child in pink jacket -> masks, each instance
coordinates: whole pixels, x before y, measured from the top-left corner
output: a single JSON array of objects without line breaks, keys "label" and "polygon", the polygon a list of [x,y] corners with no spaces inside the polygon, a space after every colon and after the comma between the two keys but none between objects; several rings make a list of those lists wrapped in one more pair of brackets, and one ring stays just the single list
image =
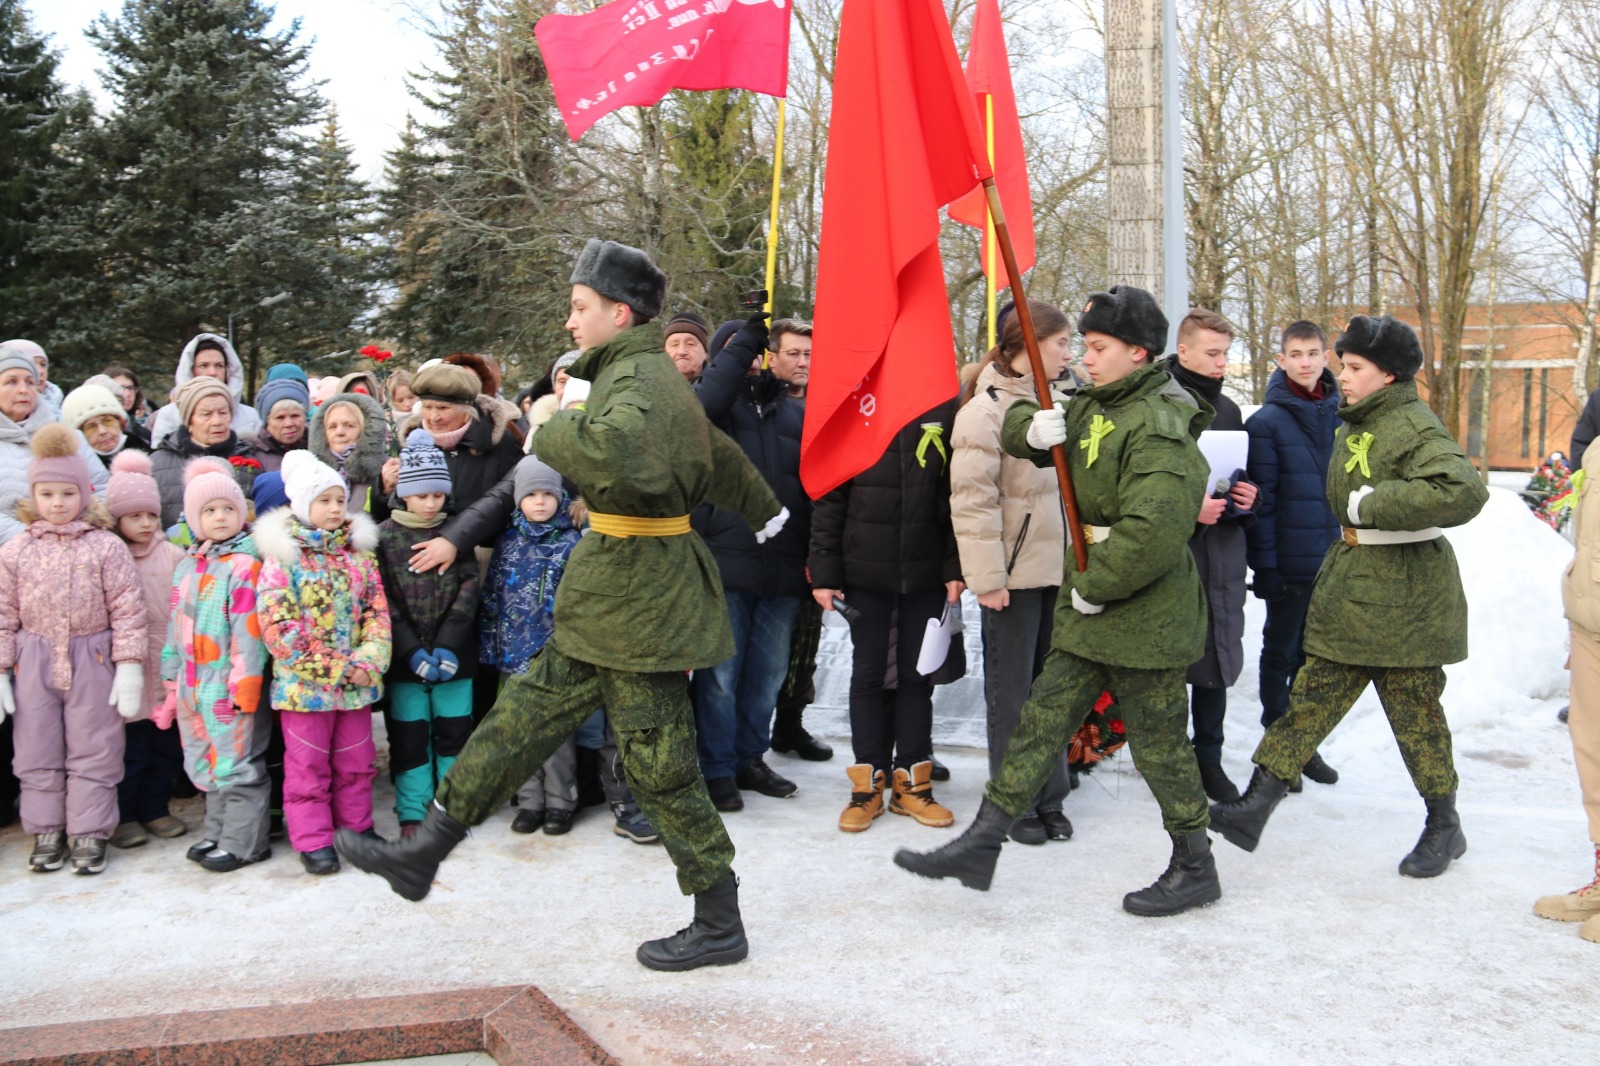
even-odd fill
[{"label": "child in pink jacket", "polygon": [[340,868],[333,845],[335,828],[371,832],[375,751],[371,713],[391,658],[390,616],[375,551],[379,539],[376,526],[365,513],[346,514],[347,488],[339,473],[304,450],[286,453],[280,470],[291,507],[266,514],[254,529],[263,558],[258,608],[264,640],[274,661],[271,697],[285,740],[284,812],[288,835],[308,874],[326,875]]},{"label": "child in pink jacket", "polygon": [[118,453],[111,463],[104,504],[116,524],[114,530],[129,548],[138,577],[147,618],[147,638],[143,665],[144,693],[139,712],[125,727],[124,773],[118,788],[119,823],[109,842],[116,848],[133,848],[147,843],[150,833],[167,840],[184,835],[188,827],[168,810],[175,780],[183,771],[182,749],[178,733],[151,720],[152,712],[164,702],[165,694],[161,678],[161,659],[171,607],[174,572],[186,553],[161,534],[159,486],[151,474],[151,459],[145,452],[129,449]]},{"label": "child in pink jacket", "polygon": [[146,615],[133,560],[125,544],[109,530],[110,517],[91,494],[90,473],[73,430],[51,423],[33,434],[28,493],[15,509],[26,530],[0,548],[0,714],[14,714],[14,769],[21,783],[21,818],[25,831],[36,836],[28,866],[37,873],[61,868],[69,858],[76,874],[96,874],[105,868],[108,840],[118,823],[117,786],[123,774],[123,722],[143,710]]}]

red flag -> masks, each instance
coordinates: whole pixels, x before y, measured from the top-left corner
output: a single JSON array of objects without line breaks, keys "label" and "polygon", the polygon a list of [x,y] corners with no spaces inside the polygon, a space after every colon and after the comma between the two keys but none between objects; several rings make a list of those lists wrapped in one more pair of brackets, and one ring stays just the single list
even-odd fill
[{"label": "red flag", "polygon": [[[1020,271],[1028,271],[1037,261],[1030,189],[1021,130],[1002,27],[998,0],[978,0],[966,68],[966,79],[976,103],[980,124],[985,120],[987,101],[993,100],[993,170]],[[954,221],[985,230],[988,208],[981,189],[952,204],[947,214]],[[992,267],[997,289],[1007,288],[1010,283],[1002,261]],[[990,273],[988,240],[983,241],[982,265],[986,275]]]},{"label": "red flag", "polygon": [[801,479],[815,499],[876,462],[895,433],[912,419],[957,394],[954,341],[939,247],[939,210],[990,175],[982,138],[940,0],[844,0],[835,69],[816,290],[815,345],[802,442]]},{"label": "red flag", "polygon": [[653,105],[673,89],[703,90],[740,88],[775,96],[786,95],[791,0],[616,0],[585,14],[551,14],[539,20],[534,29],[557,102],[572,139],[577,141],[599,118],[625,105]]}]

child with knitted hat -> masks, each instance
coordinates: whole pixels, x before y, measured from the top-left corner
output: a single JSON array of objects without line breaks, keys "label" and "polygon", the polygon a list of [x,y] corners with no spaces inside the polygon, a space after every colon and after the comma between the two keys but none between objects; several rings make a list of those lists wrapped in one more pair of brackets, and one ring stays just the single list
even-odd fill
[{"label": "child with knitted hat", "polygon": [[176,722],[183,747],[183,766],[191,782],[207,796],[202,840],[188,849],[187,857],[210,872],[226,873],[268,858],[269,786],[264,756],[271,734],[270,717],[261,706],[266,659],[255,611],[260,563],[242,492],[226,459],[210,456],[193,458],[185,465],[183,506],[193,540],[174,571],[160,667],[167,699],[152,717],[162,729]]},{"label": "child with knitted hat", "polygon": [[289,838],[308,874],[335,874],[340,867],[333,846],[335,828],[372,832],[372,780],[375,774],[375,750],[370,711],[382,693],[382,679],[392,660],[389,606],[374,551],[379,541],[377,528],[367,514],[346,512],[347,490],[339,473],[305,450],[286,453],[280,470],[291,506],[261,517],[255,532],[263,554],[258,613],[264,640],[274,660],[271,705],[278,711],[286,748],[284,810]]},{"label": "child with knitted hat", "polygon": [[123,721],[138,715],[143,702],[146,617],[131,554],[109,528],[109,515],[91,496],[90,473],[73,430],[51,423],[33,434],[28,478],[30,494],[15,509],[26,530],[0,548],[0,715],[14,715],[14,768],[21,785],[21,819],[25,831],[36,836],[28,867],[39,872],[61,869],[70,855],[74,873],[93,874],[104,869],[108,841],[117,824],[117,782],[121,779],[124,747]]},{"label": "child with knitted hat", "polygon": [[164,838],[183,836],[187,826],[168,811],[174,783],[184,764],[178,734],[151,721],[153,711],[166,701],[160,667],[166,638],[174,574],[185,553],[161,534],[159,488],[151,473],[151,458],[143,451],[125,450],[114,456],[104,504],[115,523],[114,530],[128,547],[139,582],[147,621],[144,661],[144,691],[138,712],[125,726],[124,774],[118,788],[119,823],[109,842],[114,846],[127,849],[148,843],[149,833]]},{"label": "child with knitted hat", "polygon": [[[525,673],[553,632],[554,600],[568,557],[582,535],[573,527],[567,512],[568,500],[559,474],[535,456],[522,459],[513,472],[517,507],[510,527],[499,538],[486,574],[479,626],[479,661],[506,676]],[[545,834],[558,835],[569,831],[577,802],[576,741],[569,736],[515,794],[519,810],[512,824],[513,831],[531,833],[543,826]]]},{"label": "child with knitted hat", "polygon": [[442,779],[472,732],[472,678],[477,657],[475,634],[479,590],[475,565],[418,573],[411,569],[412,546],[445,521],[452,487],[446,459],[427,431],[419,428],[410,433],[401,452],[396,494],[401,504],[378,528],[378,559],[390,612],[393,651],[386,681],[389,698],[386,721],[397,815],[403,836],[409,836],[424,818],[438,781]]}]

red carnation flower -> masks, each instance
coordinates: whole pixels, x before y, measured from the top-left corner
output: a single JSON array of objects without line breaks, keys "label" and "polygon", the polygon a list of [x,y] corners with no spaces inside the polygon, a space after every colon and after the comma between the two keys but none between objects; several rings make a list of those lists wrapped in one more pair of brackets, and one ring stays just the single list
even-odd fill
[{"label": "red carnation flower", "polygon": [[234,467],[259,471],[263,469],[263,464],[259,461],[250,457],[240,456],[229,457],[229,461]]},{"label": "red carnation flower", "polygon": [[359,354],[368,358],[376,358],[380,351],[376,345],[369,344],[359,349]]},{"label": "red carnation flower", "polygon": [[377,350],[369,356],[376,362],[382,362],[392,358],[393,354],[390,350]]}]

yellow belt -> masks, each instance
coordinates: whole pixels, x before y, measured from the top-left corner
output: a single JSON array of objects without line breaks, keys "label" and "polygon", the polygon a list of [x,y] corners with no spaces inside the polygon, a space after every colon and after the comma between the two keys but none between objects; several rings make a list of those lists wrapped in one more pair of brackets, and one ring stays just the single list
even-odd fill
[{"label": "yellow belt", "polygon": [[689,516],[653,518],[606,514],[590,510],[588,518],[590,528],[603,535],[619,537],[629,537],[648,536],[653,537],[686,535],[691,531]]}]

